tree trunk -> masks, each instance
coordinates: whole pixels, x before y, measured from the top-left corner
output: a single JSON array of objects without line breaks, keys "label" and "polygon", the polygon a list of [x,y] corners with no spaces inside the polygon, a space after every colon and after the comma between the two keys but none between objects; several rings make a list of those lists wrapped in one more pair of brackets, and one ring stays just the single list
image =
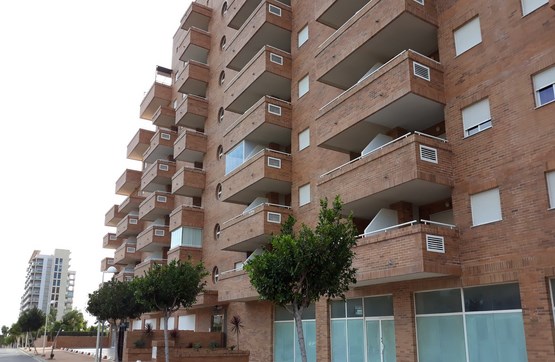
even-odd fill
[{"label": "tree trunk", "polygon": [[170,313],[166,311],[164,314],[164,347],[165,361],[168,362],[169,362],[169,354],[168,335],[168,322],[170,314]]},{"label": "tree trunk", "polygon": [[112,331],[112,337],[113,357],[113,361],[117,362],[119,361],[118,350],[118,342],[117,344],[118,338],[117,339],[118,333],[118,325],[117,323],[113,323],[112,325],[111,323]]},{"label": "tree trunk", "polygon": [[304,308],[302,307],[299,308],[297,305],[293,304],[294,316],[298,338],[299,345],[301,356],[302,362],[307,362],[307,357],[304,337],[302,321],[302,313]]}]

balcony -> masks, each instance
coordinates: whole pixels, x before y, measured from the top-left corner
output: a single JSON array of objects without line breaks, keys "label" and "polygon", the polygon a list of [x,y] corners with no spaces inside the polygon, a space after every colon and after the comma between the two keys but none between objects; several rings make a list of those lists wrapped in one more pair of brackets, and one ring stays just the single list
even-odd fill
[{"label": "balcony", "polygon": [[128,197],[120,204],[119,208],[120,212],[123,212],[124,214],[137,213],[139,209],[139,207],[141,203],[145,198],[144,196],[138,196],[132,195]]},{"label": "balcony", "polygon": [[160,225],[152,225],[143,231],[137,236],[137,250],[143,252],[152,252],[159,251],[163,248],[169,248],[171,241],[171,237],[168,226]]},{"label": "balcony", "polygon": [[127,147],[127,159],[133,160],[142,161],[144,152],[149,148],[151,138],[154,136],[155,132],[143,129],[139,129],[133,138],[130,142]]},{"label": "balcony", "polygon": [[111,227],[117,226],[117,225],[125,215],[125,214],[119,211],[119,207],[118,205],[114,205],[106,212],[105,217],[105,226],[113,226]]},{"label": "balcony", "polygon": [[124,240],[123,238],[119,238],[113,233],[107,233],[103,238],[103,248],[108,249],[115,249],[119,247],[122,243]]},{"label": "balcony", "polygon": [[343,93],[321,108],[317,117],[318,129],[318,146],[344,152],[361,152],[371,139],[378,134],[396,128],[417,131],[424,130],[444,120],[443,69],[439,63],[412,51],[404,51],[353,87]]},{"label": "balcony", "polygon": [[218,304],[218,291],[216,290],[204,290],[204,291],[198,294],[196,300],[196,301],[191,308],[191,309],[202,308],[211,308]]},{"label": "balcony", "polygon": [[256,154],[226,176],[222,183],[222,201],[243,204],[248,204],[253,201],[256,197],[272,192],[283,194],[291,194],[291,156],[281,152],[265,149]]},{"label": "balcony", "polygon": [[231,270],[229,271],[225,271],[219,274],[218,279],[218,302],[248,301],[257,300],[259,295],[251,284],[248,274],[243,270]]},{"label": "balcony", "polygon": [[413,222],[405,226],[360,238],[353,250],[356,255],[352,265],[357,269],[357,286],[386,283],[400,281],[446,276],[461,276],[461,269],[459,255],[459,239],[457,230],[433,224],[420,224]]},{"label": "balcony", "polygon": [[168,130],[158,130],[152,138],[150,144],[149,148],[144,152],[143,158],[145,163],[152,163],[158,160],[165,160],[171,158],[173,155],[173,145],[177,137],[177,132]]},{"label": "balcony", "polygon": [[176,140],[174,144],[174,149],[173,151],[175,159],[180,161],[195,162],[202,162],[207,149],[207,136],[203,133],[186,129],[185,129]]},{"label": "balcony", "polygon": [[224,136],[224,152],[227,152],[243,139],[258,144],[265,144],[270,140],[275,143],[282,145],[291,145],[292,112],[290,103],[268,96],[264,96],[226,130]]},{"label": "balcony", "polygon": [[114,259],[114,263],[118,265],[124,265],[133,264],[141,260],[141,253],[136,250],[136,244],[132,243],[126,242],[119,247],[115,252]]},{"label": "balcony", "polygon": [[146,169],[142,178],[141,179],[141,190],[146,192],[163,191],[167,191],[171,183],[172,177],[175,173],[176,169],[176,166],[175,162],[162,160],[156,160],[150,167]]},{"label": "balcony", "polygon": [[289,207],[272,204],[261,204],[253,210],[235,217],[227,221],[222,225],[220,238],[222,250],[245,252],[251,252],[267,244],[272,234],[279,234],[281,229],[282,222],[286,221],[292,213]]},{"label": "balcony", "polygon": [[126,238],[132,236],[136,236],[142,231],[144,227],[144,223],[138,219],[138,216],[134,216],[128,215],[119,222],[117,226],[116,236],[119,238]]},{"label": "balcony", "polygon": [[174,195],[170,194],[166,192],[160,192],[158,191],[151,194],[140,204],[139,211],[139,219],[147,221],[154,221],[158,219],[163,218],[171,213],[174,208]]},{"label": "balcony", "polygon": [[388,208],[390,204],[403,200],[416,206],[424,205],[440,200],[449,198],[453,187],[452,164],[453,157],[450,145],[442,140],[419,134],[409,134],[395,140],[372,152],[337,168],[321,176],[318,185],[319,196],[332,199],[339,193],[343,202],[345,211],[352,211],[354,216],[366,219],[375,214],[382,208]]},{"label": "balcony", "polygon": [[128,282],[134,279],[134,272],[132,271],[123,270],[114,276],[114,279],[119,281],[122,282]]},{"label": "balcony", "polygon": [[256,8],[244,24],[243,24],[229,44],[226,49],[227,67],[234,70],[238,71],[245,67],[258,52],[262,48],[267,45],[281,50],[288,53],[291,51],[291,20],[292,18],[290,6],[275,0],[266,0],[258,3]]},{"label": "balcony", "polygon": [[196,95],[202,97],[206,97],[206,92],[209,80],[209,73],[210,73],[208,65],[191,60],[186,65],[176,76],[175,84],[177,89],[180,93]]},{"label": "balcony", "polygon": [[134,277],[142,277],[156,265],[166,265],[166,260],[152,260],[152,259],[140,263],[135,266],[134,271]]},{"label": "balcony", "polygon": [[101,262],[100,271],[102,272],[106,271],[109,267],[114,266],[114,258],[105,258],[101,260]]},{"label": "balcony", "polygon": [[184,62],[188,62],[191,60],[206,64],[208,63],[208,54],[210,50],[211,42],[211,37],[209,32],[194,27],[190,27],[187,32],[184,39],[178,47],[178,51],[179,59]]},{"label": "balcony", "polygon": [[208,103],[207,99],[190,94],[188,94],[181,102],[178,107],[176,113],[176,125],[198,130],[200,129],[204,129],[204,124],[208,115]]},{"label": "balcony", "polygon": [[167,259],[168,263],[174,261],[190,261],[193,263],[199,263],[202,259],[202,248],[189,247],[185,246],[179,246],[169,250],[167,254]]},{"label": "balcony", "polygon": [[[424,55],[430,55],[437,52],[437,17],[435,1],[426,1],[424,5],[412,0],[377,0],[369,2],[343,25],[320,46],[316,54],[317,72],[316,76],[319,81],[342,89],[347,89],[354,85],[368,72],[380,64],[384,64],[401,52],[407,49],[412,49]],[[346,0],[336,1],[343,4]]]},{"label": "balcony", "polygon": [[171,182],[172,188],[172,194],[191,197],[200,197],[205,187],[206,181],[206,174],[204,170],[196,168],[188,167],[183,167],[174,175]]},{"label": "balcony", "polygon": [[321,14],[317,17],[317,21],[334,29],[338,29],[353,16],[371,0],[326,0],[319,3],[320,10],[316,11],[316,14]]},{"label": "balcony", "polygon": [[175,121],[176,111],[172,107],[168,107],[160,106],[156,111],[152,117],[152,121],[155,126],[165,128],[169,128],[175,125]]},{"label": "balcony", "polygon": [[202,207],[194,206],[180,205],[170,213],[170,219],[169,226],[170,232],[180,227],[191,227],[200,229],[204,227],[204,211]]},{"label": "balcony", "polygon": [[172,70],[161,67],[157,67],[155,81],[141,103],[140,108],[140,118],[148,120],[152,120],[155,113],[160,106],[169,107],[172,100],[172,93],[171,78]]},{"label": "balcony", "polygon": [[208,31],[209,27],[210,20],[212,16],[212,9],[197,2],[192,2],[181,20],[181,28],[185,30],[189,29],[191,27],[195,27],[203,30]]},{"label": "balcony", "polygon": [[124,172],[116,182],[116,188],[115,193],[119,195],[129,196],[140,186],[141,182],[142,172],[140,171],[127,169]]},{"label": "balcony", "polygon": [[287,101],[291,98],[291,58],[290,54],[271,47],[266,46],[261,49],[234,79],[230,82],[225,91],[226,97],[226,110],[238,113],[245,113],[248,109],[259,101],[263,97],[267,95]]}]

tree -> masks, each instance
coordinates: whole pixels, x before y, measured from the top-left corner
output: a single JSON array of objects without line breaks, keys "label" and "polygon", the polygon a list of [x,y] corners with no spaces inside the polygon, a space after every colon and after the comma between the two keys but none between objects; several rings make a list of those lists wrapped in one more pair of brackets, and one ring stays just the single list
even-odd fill
[{"label": "tree", "polygon": [[316,228],[313,230],[303,224],[297,236],[293,230],[295,219],[291,217],[284,223],[280,234],[272,237],[265,252],[255,257],[245,265],[252,284],[262,299],[271,301],[285,308],[294,315],[302,361],[307,361],[302,324],[302,312],[312,303],[324,296],[328,298],[344,297],[344,292],[348,290],[350,284],[356,283],[356,269],[351,266],[354,256],[352,248],[356,243],[357,231],[351,217],[342,217],[342,202],[337,196],[329,209],[327,198],[320,201],[321,208]]},{"label": "tree", "polygon": [[[142,303],[136,300],[135,295],[135,285],[134,281],[130,282],[123,282],[116,280],[112,280],[105,283],[97,290],[90,294],[86,309],[88,313],[94,316],[101,322],[108,321],[114,329],[112,336],[113,344],[115,345],[117,331],[119,330],[121,323],[128,319],[136,319],[143,313],[147,311]],[[114,356],[114,361],[118,361],[120,357],[116,345]]]},{"label": "tree", "polygon": [[240,332],[243,327],[242,321],[240,316],[239,315],[235,315],[231,318],[230,322],[231,326],[231,331],[236,333],[236,336],[237,350],[239,350],[239,338]]},{"label": "tree", "polygon": [[17,322],[12,324],[8,331],[10,338],[10,342],[19,342],[19,337],[20,339],[22,332],[21,327]]},{"label": "tree", "polygon": [[85,331],[87,327],[87,323],[85,320],[82,312],[78,310],[70,310],[63,316],[59,327],[54,329],[57,330],[61,328],[65,331],[74,331],[78,332],[81,331]]},{"label": "tree", "polygon": [[[27,332],[31,334],[31,337],[33,332],[36,332],[35,339],[38,338],[38,332],[41,327],[45,325],[46,315],[42,311],[35,307],[34,308],[27,310],[20,314],[19,318],[17,322],[21,328],[22,332]],[[39,353],[36,350],[36,344],[35,347],[35,353]]]},{"label": "tree", "polygon": [[169,362],[168,329],[168,321],[171,315],[181,307],[188,309],[196,302],[197,295],[202,292],[206,282],[202,279],[208,275],[202,263],[194,265],[189,261],[173,261],[166,265],[161,265],[157,264],[142,277],[134,279],[137,284],[136,297],[152,310],[162,311],[164,319],[164,325],[165,361]]}]

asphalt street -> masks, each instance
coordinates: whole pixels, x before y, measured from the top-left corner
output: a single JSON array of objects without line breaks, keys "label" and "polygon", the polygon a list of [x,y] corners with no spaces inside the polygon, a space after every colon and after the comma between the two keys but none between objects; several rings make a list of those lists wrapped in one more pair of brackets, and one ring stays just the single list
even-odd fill
[{"label": "asphalt street", "polygon": [[4,348],[0,348],[0,362],[38,362],[43,361],[37,357],[32,356],[28,355],[21,351],[17,349]]}]

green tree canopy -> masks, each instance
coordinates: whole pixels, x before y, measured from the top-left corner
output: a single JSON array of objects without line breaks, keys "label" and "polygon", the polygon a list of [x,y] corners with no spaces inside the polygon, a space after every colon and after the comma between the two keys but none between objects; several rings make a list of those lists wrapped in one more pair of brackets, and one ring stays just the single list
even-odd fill
[{"label": "green tree canopy", "polygon": [[314,230],[303,224],[297,236],[293,230],[295,219],[291,217],[284,223],[281,234],[272,237],[269,247],[246,264],[245,268],[249,275],[252,284],[259,294],[261,299],[268,300],[286,308],[294,314],[302,360],[306,362],[306,352],[302,327],[302,313],[309,305],[324,296],[329,298],[340,297],[344,298],[344,292],[348,290],[350,284],[356,283],[356,269],[351,266],[354,256],[352,247],[356,245],[357,231],[351,217],[342,217],[342,202],[337,196],[329,209],[327,198],[320,201],[321,208],[317,224]]},{"label": "green tree canopy", "polygon": [[165,360],[169,362],[168,333],[168,321],[171,315],[181,307],[188,309],[196,302],[197,295],[202,292],[206,282],[202,279],[208,275],[202,263],[194,265],[189,261],[173,261],[166,265],[161,265],[157,264],[142,277],[133,279],[137,286],[136,293],[137,298],[151,310],[162,311],[164,319]]}]

